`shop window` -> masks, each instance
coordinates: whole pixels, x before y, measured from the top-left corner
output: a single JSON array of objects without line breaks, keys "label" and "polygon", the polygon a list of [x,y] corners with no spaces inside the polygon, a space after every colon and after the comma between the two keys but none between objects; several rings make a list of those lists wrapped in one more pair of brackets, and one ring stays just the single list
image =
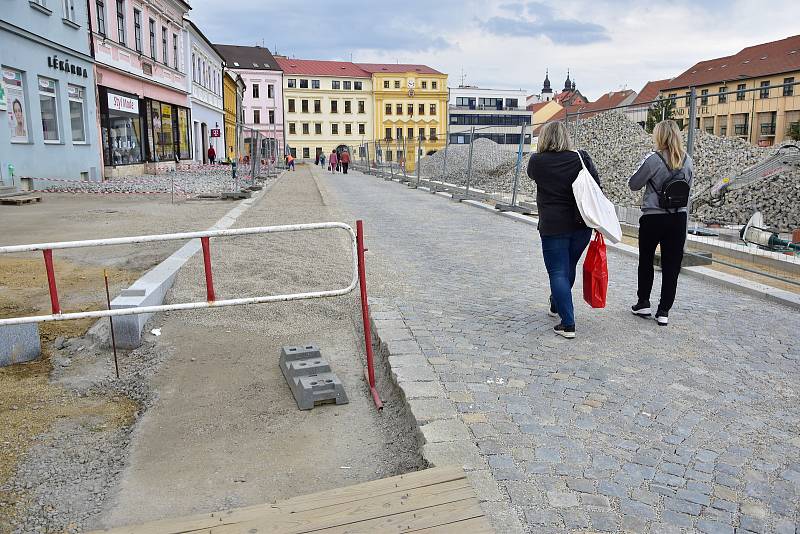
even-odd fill
[{"label": "shop window", "polygon": [[40,77],[38,80],[39,84],[39,94],[41,118],[44,142],[60,142],[57,105],[57,86],[55,81],[45,78]]},{"label": "shop window", "polygon": [[84,88],[78,86],[68,85],[68,96],[69,102],[72,137],[73,143],[82,143],[86,142],[85,120],[85,92]]},{"label": "shop window", "polygon": [[6,93],[7,109],[10,133],[10,141],[13,143],[25,143],[29,142],[28,124],[27,118],[27,110],[22,72],[4,68],[2,71],[2,80]]},{"label": "shop window", "polygon": [[116,12],[118,35],[118,42],[124,45],[126,44],[125,12],[124,0],[116,0]]},{"label": "shop window", "polygon": [[174,160],[175,156],[175,148],[173,126],[173,106],[169,104],[165,104],[154,101],[148,101],[148,130],[151,134],[150,145],[150,156],[153,161],[167,161]]},{"label": "shop window", "polygon": [[142,45],[142,26],[141,11],[134,8],[134,12],[135,48],[137,52],[142,53],[143,50]]},{"label": "shop window", "polygon": [[178,137],[179,159],[190,159],[191,157],[190,133],[189,128],[190,123],[189,118],[189,109],[181,107],[177,107],[178,115],[178,129],[177,131]]},{"label": "shop window", "polygon": [[105,0],[96,0],[97,22],[97,31],[99,35],[106,36],[106,31]]},{"label": "shop window", "polygon": [[143,141],[138,99],[112,93],[101,92],[101,133],[103,148],[104,161],[106,165],[116,165],[137,164],[143,161],[142,155]]}]

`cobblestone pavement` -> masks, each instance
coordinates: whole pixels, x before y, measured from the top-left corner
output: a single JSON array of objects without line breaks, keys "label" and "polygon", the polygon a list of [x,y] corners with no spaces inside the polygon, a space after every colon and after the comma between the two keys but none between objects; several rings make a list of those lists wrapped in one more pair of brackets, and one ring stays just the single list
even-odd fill
[{"label": "cobblestone pavement", "polygon": [[[580,300],[580,281],[575,292],[578,339],[565,341],[550,331],[555,321],[546,315],[548,287],[538,236],[533,227],[393,183],[354,173],[324,179],[333,199],[363,220],[370,256],[389,263],[408,291],[393,293],[383,285],[375,296],[393,302],[434,371],[448,400],[468,430],[500,491],[500,497],[531,532],[798,532],[800,505],[800,342],[800,314],[788,308],[689,277],[680,279],[679,294],[667,328],[631,315],[627,309],[635,296],[635,259],[610,253],[609,304],[605,310],[592,310]],[[518,528],[494,514],[499,532]]]}]

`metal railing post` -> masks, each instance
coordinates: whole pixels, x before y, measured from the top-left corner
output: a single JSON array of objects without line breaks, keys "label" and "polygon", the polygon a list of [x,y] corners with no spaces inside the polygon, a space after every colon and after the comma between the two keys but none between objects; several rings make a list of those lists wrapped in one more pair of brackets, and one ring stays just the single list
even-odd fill
[{"label": "metal railing post", "polygon": [[404,181],[407,181],[407,168],[408,156],[406,148],[406,141],[405,137],[402,138],[403,148],[403,163],[402,165]]},{"label": "metal railing post", "polygon": [[423,137],[421,133],[418,137],[418,143],[416,151],[416,172],[417,178],[416,187],[420,187],[421,173],[421,161],[423,150],[422,142]]},{"label": "metal railing post", "polygon": [[366,166],[365,172],[366,174],[370,174],[370,158],[369,143],[368,141],[365,145]]},{"label": "metal railing post", "polygon": [[689,128],[687,136],[687,152],[691,157],[693,154],[695,135],[695,124],[697,117],[696,94],[696,88],[691,86],[690,91]]},{"label": "metal railing post", "polygon": [[524,146],[526,125],[524,123],[521,128],[521,135],[518,150],[512,194],[511,206],[516,208],[517,202],[517,196],[519,181],[519,177],[523,156],[523,150]]},{"label": "metal railing post", "polygon": [[466,184],[465,193],[465,197],[468,198],[472,171],[473,146],[474,144],[475,126],[472,126],[470,132],[470,143],[468,159],[467,172]]}]

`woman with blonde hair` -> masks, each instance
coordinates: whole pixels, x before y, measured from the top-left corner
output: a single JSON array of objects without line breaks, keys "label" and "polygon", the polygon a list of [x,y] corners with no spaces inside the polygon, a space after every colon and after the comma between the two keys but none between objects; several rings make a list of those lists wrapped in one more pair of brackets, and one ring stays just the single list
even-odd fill
[{"label": "woman with blonde hair", "polygon": [[582,162],[599,185],[599,175],[589,155],[584,151],[574,151],[566,128],[562,122],[552,122],[543,126],[538,139],[537,153],[531,155],[527,169],[528,176],[535,181],[537,188],[537,207],[539,215],[538,229],[541,237],[543,257],[549,278],[551,291],[549,315],[560,316],[562,322],[553,328],[555,333],[569,339],[575,338],[575,322],[572,291],[576,275],[576,265],[591,238],[592,230],[586,226],[580,214],[572,189],[572,185],[582,168]]},{"label": "woman with blonde hair", "polygon": [[662,282],[660,300],[655,316],[657,323],[662,326],[667,326],[669,312],[674,303],[686,236],[689,194],[693,178],[693,162],[684,147],[679,128],[673,120],[668,120],[657,123],[652,134],[656,150],[647,156],[641,163],[638,169],[629,180],[629,187],[635,191],[645,188],[642,201],[639,234],[638,301],[631,309],[634,314],[643,317],[651,317],[650,296],[654,279],[653,263],[656,247],[660,245],[662,274]]}]

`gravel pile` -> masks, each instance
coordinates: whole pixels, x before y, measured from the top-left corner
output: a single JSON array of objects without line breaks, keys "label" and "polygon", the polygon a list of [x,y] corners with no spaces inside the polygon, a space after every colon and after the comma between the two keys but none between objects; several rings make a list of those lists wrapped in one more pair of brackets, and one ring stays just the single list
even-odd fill
[{"label": "gravel pile", "polygon": [[[57,181],[37,180],[37,184],[43,191],[65,193],[120,194],[141,194],[172,193],[190,195],[214,195],[236,190],[236,185],[231,175],[231,169],[227,165],[211,169],[181,170],[169,173],[157,175],[147,175],[113,178],[100,182],[76,181]],[[237,182],[240,188],[251,184],[250,178],[241,173]]]},{"label": "gravel pile", "polygon": [[[575,136],[574,125],[569,126],[579,147],[588,151],[600,173],[605,193],[618,206],[635,207],[640,205],[641,192],[631,192],[627,185],[628,178],[634,173],[642,159],[652,150],[652,138],[639,126],[618,112],[605,112],[581,122]],[[745,224],[756,209],[762,211],[768,224],[785,231],[800,227],[800,168],[772,177],[757,185],[747,186],[727,194],[725,203],[718,207],[699,204],[692,216],[701,221]],[[701,194],[724,177],[732,177],[775,154],[778,148],[763,148],[754,146],[739,138],[719,137],[698,130],[695,140],[694,154],[695,166],[695,191]],[[513,186],[516,152],[505,150],[491,140],[479,139],[474,142],[471,186],[493,193],[509,193]],[[445,181],[464,186],[466,182],[469,145],[448,145]],[[441,179],[444,166],[445,150],[441,150],[421,160],[421,172],[424,178]],[[520,195],[535,196],[535,186],[525,173],[530,155],[526,153],[520,177]]]}]

